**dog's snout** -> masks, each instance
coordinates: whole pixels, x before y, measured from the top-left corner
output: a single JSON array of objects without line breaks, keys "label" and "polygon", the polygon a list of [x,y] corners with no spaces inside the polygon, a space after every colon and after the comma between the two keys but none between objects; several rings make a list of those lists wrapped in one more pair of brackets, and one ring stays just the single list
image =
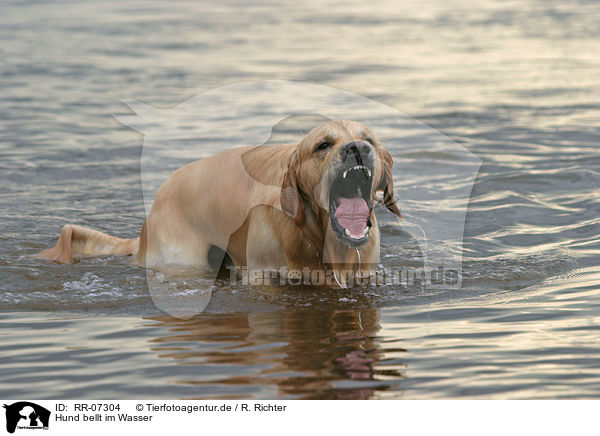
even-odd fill
[{"label": "dog's snout", "polygon": [[345,145],[342,150],[342,160],[345,161],[349,157],[354,157],[358,164],[362,164],[362,161],[368,156],[372,149],[371,145],[365,141],[354,141]]}]

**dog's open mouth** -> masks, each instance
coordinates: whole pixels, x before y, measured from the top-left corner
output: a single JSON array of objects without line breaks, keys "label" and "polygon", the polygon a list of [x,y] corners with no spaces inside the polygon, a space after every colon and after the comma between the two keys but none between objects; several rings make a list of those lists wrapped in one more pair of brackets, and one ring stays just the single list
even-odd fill
[{"label": "dog's open mouth", "polygon": [[331,224],[338,238],[350,247],[357,248],[363,246],[368,241],[369,233],[372,224],[370,219],[372,206],[371,201],[372,176],[373,170],[366,165],[356,165],[349,168],[344,168],[338,172],[331,187],[329,206]]}]

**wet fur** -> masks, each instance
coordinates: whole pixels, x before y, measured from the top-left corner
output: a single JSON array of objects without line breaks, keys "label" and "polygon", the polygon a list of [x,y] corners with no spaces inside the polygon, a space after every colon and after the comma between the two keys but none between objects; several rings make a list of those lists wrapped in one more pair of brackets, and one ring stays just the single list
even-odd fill
[{"label": "wet fur", "polygon": [[[64,226],[54,247],[32,256],[70,264],[74,257],[110,255],[133,255],[137,264],[151,268],[169,270],[210,270],[208,253],[213,245],[226,252],[237,266],[266,269],[285,267],[290,269],[315,268],[324,266],[356,269],[357,259],[356,249],[351,249],[327,233],[330,212],[319,203],[319,186],[326,171],[331,167],[344,144],[355,140],[372,139],[376,158],[372,197],[375,198],[375,191],[383,191],[383,202],[390,211],[401,216],[393,199],[392,158],[364,125],[350,121],[330,121],[315,128],[298,144],[290,144],[236,148],[184,166],[173,173],[163,184],[157,193],[152,209],[137,238],[123,239],[75,225]],[[371,270],[379,260],[379,233],[374,212],[370,216],[373,223],[368,243],[360,249],[361,270]],[[325,136],[336,141],[327,153],[315,153],[316,146]]]}]

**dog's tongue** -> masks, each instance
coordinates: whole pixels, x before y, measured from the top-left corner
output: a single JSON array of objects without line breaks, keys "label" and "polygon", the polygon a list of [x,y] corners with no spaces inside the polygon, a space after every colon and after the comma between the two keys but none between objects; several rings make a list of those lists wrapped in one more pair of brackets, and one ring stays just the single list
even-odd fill
[{"label": "dog's tongue", "polygon": [[340,225],[346,229],[353,235],[360,235],[367,225],[370,213],[369,208],[366,202],[363,198],[359,197],[350,198],[340,197],[338,200],[339,203],[334,215]]}]

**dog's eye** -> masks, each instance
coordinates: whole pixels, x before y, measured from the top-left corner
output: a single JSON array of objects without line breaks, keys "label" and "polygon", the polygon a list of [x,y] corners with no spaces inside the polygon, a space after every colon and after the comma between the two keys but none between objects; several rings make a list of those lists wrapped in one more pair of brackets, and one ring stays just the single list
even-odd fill
[{"label": "dog's eye", "polygon": [[374,146],[375,144],[374,140],[372,140],[374,139],[370,137],[366,137],[363,139],[369,143]]},{"label": "dog's eye", "polygon": [[332,147],[333,144],[329,141],[325,140],[320,143],[319,144],[315,150],[316,151],[322,151]]}]

